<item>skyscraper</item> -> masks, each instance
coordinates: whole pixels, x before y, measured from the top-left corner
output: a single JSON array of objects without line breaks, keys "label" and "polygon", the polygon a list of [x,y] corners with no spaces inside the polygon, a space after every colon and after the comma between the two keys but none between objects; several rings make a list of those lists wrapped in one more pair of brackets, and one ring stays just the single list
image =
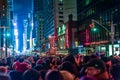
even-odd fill
[{"label": "skyscraper", "polygon": [[12,12],[12,4],[11,0],[0,0],[0,50],[3,50],[4,48],[4,53],[5,54],[1,53],[3,56],[4,58],[4,54],[7,58],[8,53],[7,55],[8,51],[9,46],[10,48],[11,43],[11,39],[10,34],[11,36],[10,32],[11,34],[11,27],[12,23],[11,18],[12,20],[12,14],[11,16]]}]

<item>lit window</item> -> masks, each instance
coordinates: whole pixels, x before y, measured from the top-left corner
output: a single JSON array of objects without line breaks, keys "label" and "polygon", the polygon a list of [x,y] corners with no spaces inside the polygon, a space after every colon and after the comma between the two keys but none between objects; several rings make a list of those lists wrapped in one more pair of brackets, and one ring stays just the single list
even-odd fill
[{"label": "lit window", "polygon": [[59,0],[59,2],[63,2],[63,0]]}]

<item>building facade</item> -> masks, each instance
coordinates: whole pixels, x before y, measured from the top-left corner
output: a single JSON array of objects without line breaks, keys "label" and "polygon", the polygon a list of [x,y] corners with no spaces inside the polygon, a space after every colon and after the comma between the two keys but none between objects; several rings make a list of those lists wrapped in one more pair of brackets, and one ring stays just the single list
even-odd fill
[{"label": "building facade", "polygon": [[49,41],[49,36],[55,35],[54,34],[54,13],[53,4],[53,0],[34,0],[34,18],[33,18],[34,20],[34,24],[33,35],[35,35],[36,41],[36,46],[40,52],[40,53],[49,51],[50,46]]},{"label": "building facade", "polygon": [[77,20],[77,10],[76,6],[77,8],[76,4],[76,0],[69,0],[69,2],[66,0],[54,0],[54,12],[55,16],[54,14],[55,18],[54,16],[55,26],[55,33],[56,39],[55,37],[56,41],[54,42],[58,43],[54,45],[57,46],[58,50],[57,49],[57,53],[68,53],[68,50],[65,49],[69,49],[66,47],[66,40],[65,36],[67,27],[66,24],[69,20],[69,15],[72,14],[74,22],[75,21]]},{"label": "building facade", "polygon": [[[96,0],[98,1],[94,0],[77,0],[77,11],[79,24],[80,44],[85,46],[88,47],[93,47],[94,50],[97,51],[101,52],[102,51],[110,55],[115,54],[115,53],[119,54],[119,51],[116,51],[115,48],[119,46],[117,42],[120,38],[120,27],[119,29],[120,17],[119,15],[120,11],[120,1],[118,0],[113,0],[115,1],[111,0],[107,1],[108,0]],[[90,27],[91,22],[92,24],[92,19],[96,21],[95,23],[94,21],[94,28],[96,28],[96,30]],[[113,47],[113,54],[112,51],[112,45]],[[113,36],[114,38],[114,39],[112,38]],[[112,31],[112,35],[111,33]],[[102,25],[104,26],[101,26]]]},{"label": "building facade", "polygon": [[12,12],[12,4],[11,0],[0,0],[0,53],[2,58],[3,56],[3,58],[8,56],[9,54],[10,56],[10,50],[11,46],[12,38],[10,33],[12,32],[11,25],[12,27],[12,14],[11,16]]},{"label": "building facade", "polygon": [[42,50],[41,48],[44,43],[44,33],[43,35],[44,31],[43,33],[44,27],[44,18],[43,13],[44,15],[43,10],[43,0],[34,0],[34,9],[33,7],[34,15],[33,19],[34,23],[33,32],[33,37],[35,41],[35,45],[33,46],[37,46],[34,48],[38,47],[37,48],[40,52],[44,52],[43,48]]}]

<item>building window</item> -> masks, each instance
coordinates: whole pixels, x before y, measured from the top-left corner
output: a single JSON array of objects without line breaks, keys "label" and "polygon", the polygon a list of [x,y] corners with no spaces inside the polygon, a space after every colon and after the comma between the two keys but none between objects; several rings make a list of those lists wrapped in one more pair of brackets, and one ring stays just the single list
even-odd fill
[{"label": "building window", "polygon": [[57,5],[62,6],[63,6],[63,3],[60,3]]},{"label": "building window", "polygon": [[63,22],[63,20],[59,20],[59,22]]},{"label": "building window", "polygon": [[89,5],[92,1],[93,0],[85,0],[85,6]]},{"label": "building window", "polygon": [[63,12],[59,12],[59,14],[63,14]]},{"label": "building window", "polygon": [[59,16],[59,18],[63,18],[63,16]]},{"label": "building window", "polygon": [[58,1],[62,3],[63,1],[64,0],[60,0]]},{"label": "building window", "polygon": [[61,7],[57,8],[60,10],[63,10],[63,8]]}]

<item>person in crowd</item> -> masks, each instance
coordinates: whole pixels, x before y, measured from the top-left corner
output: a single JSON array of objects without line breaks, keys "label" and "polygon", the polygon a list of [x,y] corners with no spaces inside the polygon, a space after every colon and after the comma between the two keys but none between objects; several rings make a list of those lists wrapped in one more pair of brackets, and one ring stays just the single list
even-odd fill
[{"label": "person in crowd", "polygon": [[84,76],[79,79],[81,80],[98,80],[93,76]]},{"label": "person in crowd", "polygon": [[38,71],[34,69],[29,69],[27,70],[23,73],[22,80],[39,80],[40,79],[40,75]]},{"label": "person in crowd", "polygon": [[44,61],[43,57],[42,59],[39,59],[36,61],[36,65],[42,64]]},{"label": "person in crowd", "polygon": [[34,66],[34,69],[38,71],[40,71],[45,69],[43,65],[41,64]]},{"label": "person in crowd", "polygon": [[13,70],[15,70],[18,65],[24,61],[23,57],[20,57],[17,61],[13,62],[12,67]]},{"label": "person in crowd", "polygon": [[61,75],[60,71],[56,70],[50,70],[46,73],[45,80],[63,80],[63,76]]},{"label": "person in crowd", "polygon": [[73,67],[74,71],[73,74],[77,77],[79,77],[79,63],[78,65],[79,61],[78,63],[77,60],[75,56],[71,54],[67,55],[63,60],[63,62],[67,62],[66,61],[70,62]]},{"label": "person in crowd", "polygon": [[89,61],[88,60],[86,71],[85,71],[87,76],[93,76],[98,80],[109,80],[109,75],[107,71],[105,63],[100,59],[95,58],[97,59],[93,59]]},{"label": "person in crowd", "polygon": [[115,64],[112,66],[111,73],[114,79],[115,80],[120,80],[120,63],[116,63],[118,64]]},{"label": "person in crowd", "polygon": [[7,73],[7,67],[3,66],[0,66],[0,73]]},{"label": "person in crowd", "polygon": [[8,74],[4,73],[0,73],[0,80],[11,80]]},{"label": "person in crowd", "polygon": [[43,70],[39,71],[40,73],[40,80],[45,80],[45,77],[48,70]]},{"label": "person in crowd", "polygon": [[32,67],[34,67],[36,65],[33,57],[29,57],[27,58],[28,62],[30,62]]},{"label": "person in crowd", "polygon": [[1,60],[0,65],[1,66],[7,66],[7,62],[6,58],[5,58]]},{"label": "person in crowd", "polygon": [[74,72],[76,72],[74,67],[71,62],[67,61],[64,62],[60,65],[58,69],[61,70],[65,70],[71,73],[72,74],[76,75],[76,73]]},{"label": "person in crowd", "polygon": [[22,63],[17,64],[15,70],[10,71],[9,74],[11,78],[11,80],[21,80],[22,78],[22,74],[28,69],[32,67],[28,66],[30,65],[24,62],[20,62]]},{"label": "person in crowd", "polygon": [[86,72],[85,71],[87,67],[86,64],[87,62],[93,59],[95,59],[99,58],[99,57],[93,54],[91,55],[89,55],[83,56],[83,60],[80,64],[80,65],[79,69],[80,67],[79,73],[80,73],[79,77],[81,78],[81,77],[86,75]]},{"label": "person in crowd", "polygon": [[53,57],[50,68],[53,69],[57,69],[58,67],[62,62],[62,60],[58,57],[54,58]]},{"label": "person in crowd", "polygon": [[113,80],[113,75],[112,77],[111,71],[112,65],[111,58],[106,56],[102,56],[104,57],[101,57],[101,61],[102,59],[106,65],[108,74],[109,74],[109,79]]},{"label": "person in crowd", "polygon": [[75,76],[69,72],[65,70],[61,70],[60,72],[63,77],[63,80],[75,80]]}]

